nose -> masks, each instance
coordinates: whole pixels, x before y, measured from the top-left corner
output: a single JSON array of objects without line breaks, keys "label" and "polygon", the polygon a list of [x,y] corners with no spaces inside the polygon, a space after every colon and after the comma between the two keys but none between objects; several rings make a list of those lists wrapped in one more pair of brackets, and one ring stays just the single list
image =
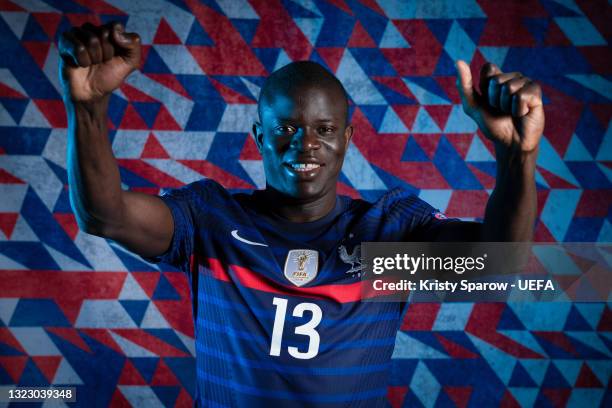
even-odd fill
[{"label": "nose", "polygon": [[320,147],[320,142],[317,135],[315,130],[309,127],[303,127],[298,130],[295,134],[291,142],[291,147],[299,150],[303,152],[319,149]]}]

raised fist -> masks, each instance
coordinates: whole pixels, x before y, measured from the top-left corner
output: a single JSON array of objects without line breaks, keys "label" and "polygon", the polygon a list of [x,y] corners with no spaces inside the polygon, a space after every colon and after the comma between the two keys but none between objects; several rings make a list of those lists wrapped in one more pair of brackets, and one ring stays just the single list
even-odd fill
[{"label": "raised fist", "polygon": [[463,61],[459,60],[457,64],[458,75],[457,84],[461,97],[464,110],[471,118],[475,120],[482,132],[490,139],[507,147],[517,147],[523,152],[532,152],[537,148],[540,142],[545,123],[541,89],[539,85],[518,72],[504,73],[494,64],[488,63],[483,66],[480,73],[479,94],[474,88],[472,77],[469,66]]},{"label": "raised fist", "polygon": [[60,73],[64,89],[65,97],[73,101],[86,102],[93,102],[109,94],[120,85],[129,74],[139,66],[141,57],[141,46],[139,34],[133,33],[126,33],[123,26],[119,23],[111,23],[101,26],[97,26],[87,23],[78,28],[76,27],[63,33],[59,40],[60,66]]}]

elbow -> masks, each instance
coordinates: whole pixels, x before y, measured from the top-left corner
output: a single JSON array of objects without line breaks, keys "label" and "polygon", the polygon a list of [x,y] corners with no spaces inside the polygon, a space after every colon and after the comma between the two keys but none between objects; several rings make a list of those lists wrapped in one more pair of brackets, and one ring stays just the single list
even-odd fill
[{"label": "elbow", "polygon": [[111,235],[109,227],[104,223],[92,219],[86,220],[81,217],[77,217],[77,223],[80,230],[88,234],[104,238],[111,238],[110,234]]}]

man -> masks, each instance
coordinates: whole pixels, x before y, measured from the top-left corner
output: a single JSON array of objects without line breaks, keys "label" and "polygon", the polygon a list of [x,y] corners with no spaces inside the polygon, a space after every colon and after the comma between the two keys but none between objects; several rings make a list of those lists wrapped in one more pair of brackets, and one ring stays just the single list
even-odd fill
[{"label": "man", "polygon": [[113,240],[147,259],[170,263],[189,274],[193,285],[196,332],[198,403],[203,406],[384,406],[390,360],[401,311],[398,303],[360,303],[358,246],[362,241],[445,240],[521,241],[531,239],[536,211],[534,171],[544,120],[540,87],[518,73],[503,73],[491,63],[482,68],[478,93],[474,90],[469,66],[458,61],[458,86],[466,113],[475,120],[484,134],[495,143],[498,167],[496,187],[489,201],[483,224],[447,220],[427,204],[402,189],[393,190],[374,203],[336,196],[336,183],[354,128],[349,124],[347,95],[340,82],[320,65],[310,62],[293,63],[273,73],[263,86],[259,100],[259,120],[252,128],[263,161],[267,182],[265,190],[233,195],[212,180],[202,180],[159,197],[121,190],[119,171],[107,136],[106,117],[109,96],[140,63],[141,48],[138,34],[126,33],[119,23],[98,27],[88,24],[65,33],[61,39],[62,73],[69,124],[69,177],[71,202],[81,229]]}]

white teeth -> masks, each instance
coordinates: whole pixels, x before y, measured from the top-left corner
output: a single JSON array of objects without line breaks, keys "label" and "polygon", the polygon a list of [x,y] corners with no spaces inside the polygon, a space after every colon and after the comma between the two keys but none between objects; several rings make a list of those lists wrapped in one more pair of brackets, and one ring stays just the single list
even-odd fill
[{"label": "white teeth", "polygon": [[319,164],[311,163],[295,163],[291,164],[292,169],[299,172],[303,172],[315,169],[320,167],[320,165]]}]

